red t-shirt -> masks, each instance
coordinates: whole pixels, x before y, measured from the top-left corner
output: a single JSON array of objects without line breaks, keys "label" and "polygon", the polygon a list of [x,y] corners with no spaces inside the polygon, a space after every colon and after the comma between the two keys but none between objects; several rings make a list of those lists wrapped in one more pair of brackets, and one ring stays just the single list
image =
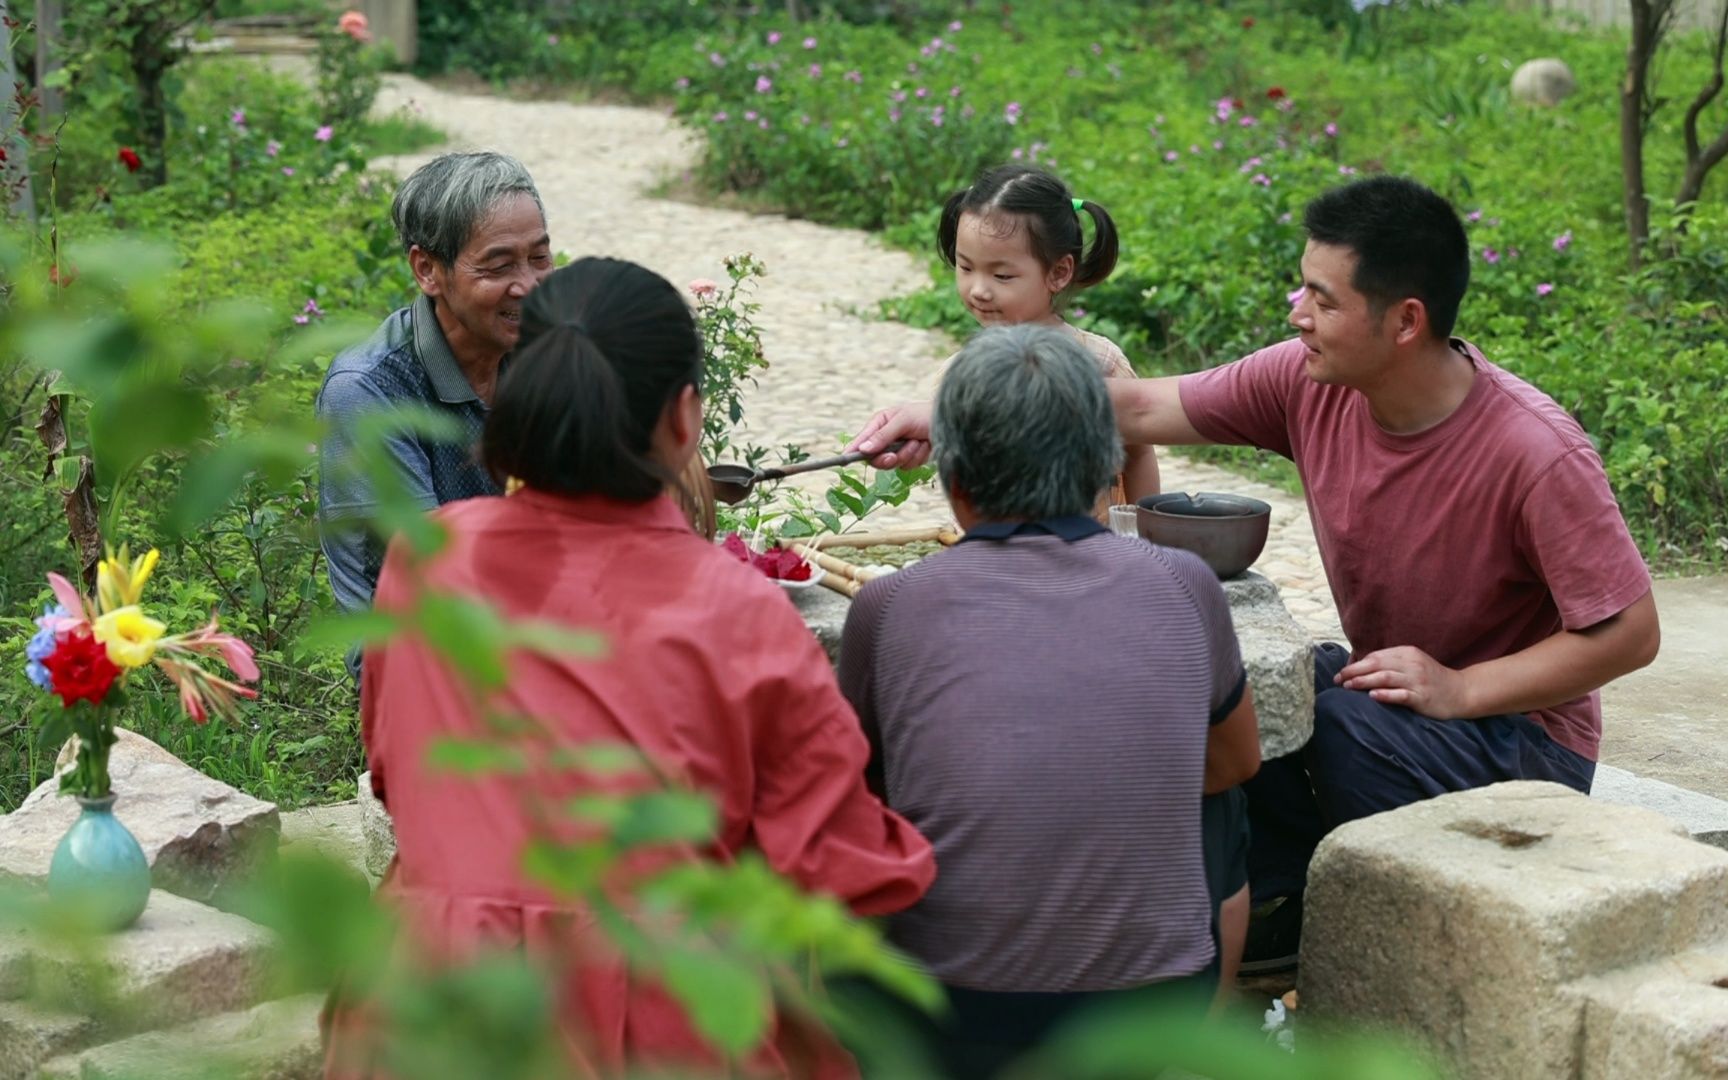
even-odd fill
[{"label": "red t-shirt", "polygon": [[[1649,572],[1631,539],[1591,442],[1576,422],[1547,395],[1486,360],[1475,347],[1454,338],[1453,346],[1473,361],[1477,377],[1459,409],[1433,428],[1410,436],[1388,433],[1374,421],[1364,396],[1349,388],[1316,384],[1304,374],[1304,347],[1295,339],[1179,381],[1182,404],[1197,432],[1213,442],[1258,446],[1290,458],[1297,466],[1340,618],[1356,656],[1399,645],[1416,646],[1448,666],[1459,668],[1518,652],[1562,630],[1582,630],[1623,610],[1650,590]],[[1530,713],[1558,743],[1595,760],[1601,732],[1599,693]]]}]

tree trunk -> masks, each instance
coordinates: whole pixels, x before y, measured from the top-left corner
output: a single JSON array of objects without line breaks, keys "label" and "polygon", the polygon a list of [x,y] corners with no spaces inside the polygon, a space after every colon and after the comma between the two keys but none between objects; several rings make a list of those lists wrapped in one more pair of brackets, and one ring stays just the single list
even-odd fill
[{"label": "tree trunk", "polygon": [[60,22],[64,0],[36,0],[36,80],[43,130],[48,130],[64,111],[64,94],[58,86],[49,85],[49,76],[62,68],[59,51],[60,43]]},{"label": "tree trunk", "polygon": [[28,141],[23,127],[24,121],[23,95],[12,58],[10,28],[5,20],[11,17],[10,5],[4,0],[0,0],[0,90],[5,98],[0,103],[0,202],[32,225],[35,221],[35,209],[28,165]]},{"label": "tree trunk", "polygon": [[1635,270],[1641,263],[1644,248],[1649,236],[1649,215],[1644,176],[1643,142],[1646,129],[1648,86],[1651,63],[1660,40],[1662,11],[1671,0],[1630,0],[1631,18],[1626,77],[1621,92],[1620,124],[1624,211],[1628,235],[1630,264]]},{"label": "tree trunk", "polygon": [[145,149],[143,167],[148,180],[144,187],[151,188],[164,185],[168,182],[166,155],[167,143],[167,106],[164,85],[165,70],[154,58],[143,55],[144,49],[133,60],[134,81],[139,94],[138,109],[140,140]]},{"label": "tree trunk", "polygon": [[1686,158],[1681,184],[1676,197],[1676,206],[1685,207],[1696,202],[1702,192],[1705,179],[1711,170],[1728,155],[1728,124],[1708,146],[1701,144],[1698,128],[1701,114],[1722,91],[1725,79],[1724,68],[1725,53],[1728,49],[1728,0],[1723,0],[1715,31],[1712,54],[1713,64],[1712,76],[1688,108],[1683,125]]}]

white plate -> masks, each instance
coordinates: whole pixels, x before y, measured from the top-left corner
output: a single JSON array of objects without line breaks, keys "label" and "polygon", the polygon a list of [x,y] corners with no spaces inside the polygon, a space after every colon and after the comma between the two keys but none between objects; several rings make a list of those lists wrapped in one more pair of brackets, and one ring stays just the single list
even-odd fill
[{"label": "white plate", "polygon": [[793,592],[809,588],[818,584],[825,575],[825,570],[821,567],[814,564],[810,564],[811,573],[810,577],[802,581],[796,581],[785,579],[772,579],[783,588]]}]

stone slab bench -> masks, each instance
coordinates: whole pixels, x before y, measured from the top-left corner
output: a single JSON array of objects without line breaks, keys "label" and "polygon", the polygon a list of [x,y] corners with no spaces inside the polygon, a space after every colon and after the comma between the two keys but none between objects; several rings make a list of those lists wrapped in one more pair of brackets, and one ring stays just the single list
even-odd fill
[{"label": "stone slab bench", "polygon": [[1322,842],[1311,865],[1305,907],[1299,983],[1306,1022],[1387,1028],[1435,1050],[1461,1076],[1523,1080],[1641,1077],[1694,1080],[1728,1074],[1728,852],[1692,841],[1681,826],[1649,810],[1592,799],[1553,783],[1511,782],[1431,799],[1340,826]]}]

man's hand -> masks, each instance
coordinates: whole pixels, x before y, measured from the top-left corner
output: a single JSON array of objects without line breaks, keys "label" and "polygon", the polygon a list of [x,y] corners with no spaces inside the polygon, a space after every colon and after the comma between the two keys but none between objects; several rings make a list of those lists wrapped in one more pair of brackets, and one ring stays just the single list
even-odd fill
[{"label": "man's hand", "polygon": [[1372,699],[1380,703],[1404,707],[1433,719],[1462,719],[1471,717],[1467,696],[1467,681],[1463,672],[1445,666],[1420,649],[1410,646],[1399,646],[1370,653],[1346,666],[1335,676],[1335,682],[1345,689],[1368,691]]},{"label": "man's hand", "polygon": [[[869,463],[877,469],[915,468],[923,464],[930,456],[930,434],[931,408],[929,402],[911,402],[877,412],[845,449],[849,452],[858,450],[877,455]],[[896,440],[905,440],[897,452],[877,453]]]}]

